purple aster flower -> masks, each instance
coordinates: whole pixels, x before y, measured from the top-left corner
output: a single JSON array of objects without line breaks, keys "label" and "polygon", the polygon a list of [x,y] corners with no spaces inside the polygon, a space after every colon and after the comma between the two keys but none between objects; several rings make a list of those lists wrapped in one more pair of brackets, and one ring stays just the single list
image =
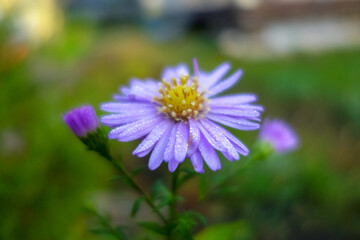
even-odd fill
[{"label": "purple aster flower", "polygon": [[259,137],[262,141],[270,143],[276,152],[281,153],[288,152],[294,150],[298,147],[299,143],[297,134],[295,132],[288,124],[283,121],[276,119],[273,120],[267,119],[264,122],[259,134]]},{"label": "purple aster flower", "polygon": [[81,107],[73,109],[73,110],[64,115],[64,120],[66,123],[71,129],[75,134],[77,137],[82,138],[86,137],[88,133],[95,132],[100,125],[95,111],[93,107],[89,105],[86,105]]},{"label": "purple aster flower", "polygon": [[251,104],[258,98],[253,94],[237,94],[226,96],[214,97],[227,90],[237,83],[242,75],[242,71],[238,70],[229,76],[225,77],[231,66],[225,62],[210,72],[200,71],[194,58],[194,75],[190,75],[189,69],[183,64],[173,67],[165,68],[162,74],[162,83],[148,78],[144,81],[135,78],[130,80],[130,87],[122,87],[120,95],[114,95],[114,102],[101,104],[102,110],[112,113],[101,118],[101,123],[113,127],[108,138],[126,142],[145,137],[132,154],[143,157],[151,152],[148,166],[152,170],[158,168],[163,161],[167,162],[169,170],[173,172],[186,158],[190,158],[195,170],[201,174],[204,170],[203,159],[212,171],[221,169],[221,164],[216,150],[220,152],[230,161],[239,160],[239,154],[246,156],[250,152],[243,143],[217,123],[241,130],[254,130],[260,127],[260,115],[263,110],[262,106]]}]

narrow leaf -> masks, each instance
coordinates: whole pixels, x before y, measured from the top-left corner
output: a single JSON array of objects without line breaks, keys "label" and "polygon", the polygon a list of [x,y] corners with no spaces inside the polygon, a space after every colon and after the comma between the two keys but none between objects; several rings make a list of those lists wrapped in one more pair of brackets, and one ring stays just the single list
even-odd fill
[{"label": "narrow leaf", "polygon": [[139,167],[138,167],[131,172],[131,175],[134,176],[135,176],[141,172],[145,169],[147,168],[145,166],[141,166]]},{"label": "narrow leaf", "polygon": [[166,230],[158,224],[154,222],[138,222],[138,225],[142,226],[142,227],[152,231],[156,233],[163,234],[161,235],[166,235]]},{"label": "narrow leaf", "polygon": [[131,211],[131,217],[134,217],[137,213],[140,207],[141,203],[143,199],[142,198],[138,198],[134,201]]}]

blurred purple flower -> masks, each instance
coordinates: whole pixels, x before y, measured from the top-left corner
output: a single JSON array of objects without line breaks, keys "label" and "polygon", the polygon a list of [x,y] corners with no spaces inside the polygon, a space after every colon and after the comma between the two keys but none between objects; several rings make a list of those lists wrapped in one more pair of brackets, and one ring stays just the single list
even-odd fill
[{"label": "blurred purple flower", "polygon": [[73,110],[64,115],[64,120],[66,123],[76,135],[80,138],[86,137],[88,133],[94,132],[100,125],[95,111],[93,107],[89,105],[86,105],[81,107],[73,109]]},{"label": "blurred purple flower", "polygon": [[204,72],[199,70],[196,60],[194,58],[194,75],[190,76],[190,72],[186,65],[181,64],[175,67],[166,67],[160,77],[164,80],[160,83],[152,79],[141,81],[135,78],[130,80],[130,86],[120,88],[122,95],[114,95],[114,102],[101,104],[101,110],[114,113],[101,118],[102,123],[114,128],[109,134],[109,138],[125,142],[146,137],[132,153],[140,157],[144,157],[152,151],[148,165],[151,170],[158,168],[163,161],[167,162],[169,169],[172,173],[185,158],[190,158],[195,170],[200,173],[204,172],[203,163],[203,158],[211,170],[215,171],[221,169],[221,162],[215,150],[219,151],[230,161],[241,159],[239,154],[246,156],[249,152],[245,145],[229,132],[214,122],[241,130],[254,130],[260,128],[260,115],[263,110],[262,106],[251,104],[258,98],[253,94],[236,94],[228,96],[214,97],[235,85],[242,75],[242,71],[238,70],[228,77],[224,78],[230,69],[230,65],[225,62],[210,72]]},{"label": "blurred purple flower", "polygon": [[259,138],[263,141],[270,143],[276,152],[281,153],[292,151],[298,148],[299,142],[298,137],[294,130],[285,122],[277,119],[269,120],[271,119],[265,119],[263,123],[261,130],[260,128]]}]

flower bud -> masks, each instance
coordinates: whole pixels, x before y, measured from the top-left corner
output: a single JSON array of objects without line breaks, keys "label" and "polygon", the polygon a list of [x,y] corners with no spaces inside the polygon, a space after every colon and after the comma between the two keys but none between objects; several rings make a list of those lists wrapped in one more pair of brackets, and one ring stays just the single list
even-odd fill
[{"label": "flower bud", "polygon": [[81,107],[73,109],[73,110],[64,115],[64,120],[66,123],[76,135],[80,138],[86,137],[88,133],[96,131],[96,129],[101,126],[100,125],[95,111],[93,107],[89,105],[86,105]]},{"label": "flower bud", "polygon": [[108,154],[108,148],[107,144],[108,140],[103,131],[101,127],[97,116],[95,111],[93,107],[89,105],[87,105],[77,108],[76,108],[64,115],[64,120],[65,122],[79,139],[87,146],[89,150],[95,151],[104,156]]},{"label": "flower bud", "polygon": [[262,142],[270,143],[275,152],[279,153],[283,153],[287,152],[292,151],[298,148],[299,144],[298,136],[292,128],[286,123],[280,120],[276,119],[270,120],[271,119],[266,119],[263,124],[260,130],[259,137]]}]

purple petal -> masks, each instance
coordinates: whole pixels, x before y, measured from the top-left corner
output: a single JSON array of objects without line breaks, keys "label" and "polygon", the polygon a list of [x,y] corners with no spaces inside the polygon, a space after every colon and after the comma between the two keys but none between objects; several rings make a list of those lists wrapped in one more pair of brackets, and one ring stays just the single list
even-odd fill
[{"label": "purple petal", "polygon": [[[232,162],[233,161],[233,157],[227,152],[221,152],[226,159]],[[235,159],[238,160],[240,159]]]},{"label": "purple petal", "polygon": [[174,172],[178,166],[179,164],[179,162],[177,160],[173,159],[171,160],[170,160],[168,164],[168,168],[170,172]]},{"label": "purple petal", "polygon": [[137,102],[129,103],[125,103],[112,102],[108,103],[105,103],[100,106],[100,108],[104,111],[117,113],[128,112],[136,112],[140,110],[143,111],[153,111],[156,105],[149,102],[150,103],[141,103]]},{"label": "purple petal", "polygon": [[198,147],[198,146],[200,142],[200,130],[198,129],[196,121],[194,119],[190,118],[189,120],[189,124],[190,136],[189,138],[191,143],[190,144],[188,151],[188,155],[192,155]]},{"label": "purple petal", "polygon": [[83,137],[87,135],[87,133],[94,131],[100,126],[99,123],[95,110],[92,106],[88,105],[86,105],[78,108],[76,108],[64,115],[64,120],[74,133],[79,137]]},{"label": "purple petal", "polygon": [[199,173],[204,173],[203,164],[203,160],[200,152],[199,151],[198,149],[197,151],[196,151],[191,155],[190,159],[194,168],[195,171]]},{"label": "purple petal", "polygon": [[177,130],[176,135],[174,150],[174,154],[175,160],[177,160],[179,162],[183,162],[186,156],[187,150],[188,150],[189,132],[188,125],[185,123],[181,121],[178,126]]},{"label": "purple petal", "polygon": [[135,122],[123,125],[119,127],[115,128],[111,131],[110,130],[109,137],[110,139],[114,139],[116,138],[120,141],[125,141],[123,142],[134,140],[143,136],[150,132],[163,118],[163,117],[158,116],[160,117],[150,117],[144,118]]},{"label": "purple petal", "polygon": [[235,105],[242,104],[247,104],[253,102],[257,100],[257,98],[255,94],[251,94],[247,93],[248,94],[240,94],[224,96],[210,99],[210,105],[223,106]]},{"label": "purple petal", "polygon": [[220,160],[215,150],[208,142],[204,137],[203,135],[199,145],[199,150],[203,158],[209,167],[212,171],[216,171],[221,169],[221,165]]},{"label": "purple petal", "polygon": [[239,80],[243,73],[242,70],[238,70],[232,75],[223,81],[214,86],[210,88],[209,89],[209,97],[216,95],[228,89],[234,85]]},{"label": "purple petal", "polygon": [[225,137],[227,137],[233,145],[237,151],[241,154],[245,156],[247,156],[249,152],[248,148],[238,139],[234,136],[228,131],[222,127],[213,122],[209,121],[209,125],[210,124],[217,127],[217,129],[223,133]]},{"label": "purple petal", "polygon": [[138,146],[133,152],[133,155],[136,155],[140,157],[145,156],[144,153],[148,153],[158,141],[165,132],[171,132],[171,130],[174,124],[174,122],[168,119],[165,119],[154,128]]},{"label": "purple petal", "polygon": [[101,117],[101,122],[105,125],[112,127],[118,126],[122,124],[125,124],[136,121],[145,117],[151,116],[155,118],[158,114],[156,109],[151,110],[153,111],[144,110],[140,110],[136,112],[127,112],[119,114],[114,114],[108,115]]},{"label": "purple petal", "polygon": [[210,109],[209,113],[220,114],[221,114],[238,117],[253,118],[257,118],[261,116],[261,114],[258,110],[246,109],[246,107],[243,109],[235,107],[210,107]]},{"label": "purple petal", "polygon": [[225,116],[214,114],[208,114],[207,117],[212,120],[220,123],[227,126],[241,130],[246,130],[244,131],[251,130],[255,130],[259,128],[260,126],[260,124],[258,123],[254,123],[250,121],[244,119],[240,119],[227,116]]},{"label": "purple petal", "polygon": [[175,78],[178,82],[179,84],[180,78],[183,75],[189,75],[189,70],[185,64],[179,64],[178,66],[174,67],[169,67],[165,68],[162,74],[162,79],[166,79],[164,80],[169,81],[173,78]]},{"label": "purple petal", "polygon": [[171,132],[172,131],[166,131],[157,143],[150,157],[149,161],[148,166],[150,170],[154,170],[154,169],[158,168],[163,161],[164,157],[164,152],[168,142]]},{"label": "purple petal", "polygon": [[267,118],[264,122],[259,134],[260,139],[264,141],[269,142],[273,147],[276,152],[282,153],[294,150],[299,147],[299,140],[297,135],[293,129],[285,122],[277,119],[272,120]]},{"label": "purple petal", "polygon": [[[209,120],[203,119],[199,122],[205,127],[215,140],[221,142],[224,147],[225,147],[227,151],[226,152],[229,153],[231,157],[237,160],[240,158],[236,150],[232,144],[230,142],[224,135],[220,128],[218,126],[214,125],[211,124]],[[223,151],[221,152],[225,152],[225,151]]]},{"label": "purple petal", "polygon": [[154,97],[158,95],[159,83],[151,80],[146,81],[146,82],[136,79],[132,79],[130,82],[130,88],[123,88],[121,89],[122,93],[126,95],[129,99],[144,100],[151,101]]},{"label": "purple petal", "polygon": [[176,134],[179,123],[176,123],[173,127],[171,131],[171,133],[169,141],[165,150],[164,156],[164,160],[167,162],[173,159],[174,157],[174,148],[176,136]]},{"label": "purple petal", "polygon": [[74,133],[77,137],[78,136],[82,137],[86,135],[86,130],[82,125],[81,121],[79,117],[77,109],[76,109],[71,112],[67,113],[64,117],[64,120],[66,123]]},{"label": "purple petal", "polygon": [[202,135],[201,139],[205,139],[204,138],[209,142],[211,146],[220,151],[226,151],[226,148],[219,139],[215,139],[202,124],[197,124],[198,127]]},{"label": "purple petal", "polygon": [[80,118],[81,121],[83,125],[87,131],[92,131],[96,130],[97,127],[99,127],[99,121],[96,113],[94,108],[93,107],[89,105],[85,105],[85,106],[79,108],[78,110],[81,117]]},{"label": "purple petal", "polygon": [[129,100],[127,96],[125,96],[117,94],[113,94],[113,99],[117,101],[128,101]]},{"label": "purple petal", "polygon": [[198,64],[196,58],[193,58],[193,63],[194,73],[196,77],[199,77],[199,69]]},{"label": "purple petal", "polygon": [[126,96],[117,94],[113,94],[113,99],[119,102],[124,103],[151,103],[149,102],[151,101],[147,100],[131,99],[130,100],[128,96]]},{"label": "purple petal", "polygon": [[204,88],[211,88],[211,87],[222,79],[230,69],[230,64],[226,62],[220,65],[214,70],[210,73],[208,74],[204,74],[204,78],[203,76],[200,80],[201,83]]}]

